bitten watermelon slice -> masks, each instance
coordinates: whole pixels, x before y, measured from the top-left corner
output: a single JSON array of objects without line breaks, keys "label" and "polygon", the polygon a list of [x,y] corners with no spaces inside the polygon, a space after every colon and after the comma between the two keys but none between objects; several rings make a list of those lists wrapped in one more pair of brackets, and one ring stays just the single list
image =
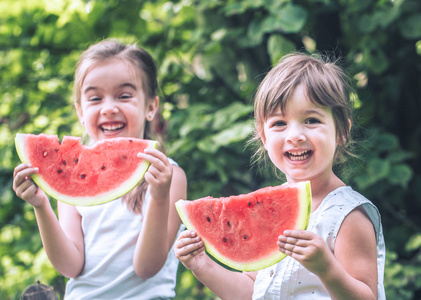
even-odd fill
[{"label": "bitten watermelon slice", "polygon": [[278,250],[277,243],[278,237],[287,229],[307,229],[311,210],[311,197],[310,182],[300,182],[302,183],[287,184],[279,186],[263,188],[247,194],[222,198],[205,197],[194,201],[180,200],[176,202],[176,208],[183,222],[188,229],[196,231],[204,242],[207,252],[224,264],[234,269],[242,271],[256,271],[270,266],[278,262],[286,256]]},{"label": "bitten watermelon slice", "polygon": [[84,206],[101,204],[116,199],[130,191],[141,181],[149,166],[149,162],[143,160],[137,157],[137,153],[142,152],[147,148],[156,148],[158,142],[154,141],[130,138],[116,138],[99,141],[90,148],[81,144],[81,138],[77,137],[65,136],[60,143],[57,136],[42,134],[38,135],[17,133],[15,143],[18,155],[23,163],[29,163],[34,167],[39,167],[39,173],[31,176],[34,182],[53,198],[69,204]]}]

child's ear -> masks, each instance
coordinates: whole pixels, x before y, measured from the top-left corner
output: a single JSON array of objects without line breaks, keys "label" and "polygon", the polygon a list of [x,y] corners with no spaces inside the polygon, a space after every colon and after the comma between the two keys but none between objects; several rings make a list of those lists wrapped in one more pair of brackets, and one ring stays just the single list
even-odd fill
[{"label": "child's ear", "polygon": [[156,112],[157,112],[159,105],[159,97],[157,96],[150,100],[149,101],[146,107],[146,120],[148,121],[152,121]]},{"label": "child's ear", "polygon": [[77,103],[74,104],[77,112],[78,118],[82,126],[84,126],[83,113],[83,112],[79,104]]},{"label": "child's ear", "polygon": [[266,141],[265,135],[263,130],[257,130],[257,133],[265,149],[267,150]]}]

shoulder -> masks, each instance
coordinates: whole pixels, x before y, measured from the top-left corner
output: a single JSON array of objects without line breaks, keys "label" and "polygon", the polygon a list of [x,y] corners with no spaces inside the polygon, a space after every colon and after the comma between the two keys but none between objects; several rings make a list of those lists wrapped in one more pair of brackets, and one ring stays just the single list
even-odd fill
[{"label": "shoulder", "polygon": [[[344,202],[349,206],[349,212],[353,212],[353,215],[358,214],[363,214],[364,218],[372,223],[374,227],[375,232],[377,236],[382,234],[381,217],[380,213],[376,206],[369,200],[364,196],[350,187],[343,190],[343,193],[341,197]],[[358,210],[355,209],[358,208]]]},{"label": "shoulder", "polygon": [[377,210],[373,204],[361,194],[355,191],[350,186],[342,190],[341,196],[339,201],[343,202],[344,209],[342,222],[339,224],[337,236],[336,247],[342,241],[345,247],[354,248],[348,245],[358,245],[358,247],[368,249],[376,248],[376,220],[369,215],[366,208],[373,208]]},{"label": "shoulder", "polygon": [[342,257],[343,260],[353,258],[354,262],[361,261],[367,262],[372,259],[372,260],[376,261],[377,253],[377,244],[375,230],[373,224],[362,207],[357,207],[346,216],[339,230],[335,244],[335,256],[338,258]]},{"label": "shoulder", "polygon": [[176,161],[169,157],[168,158],[169,161],[172,166],[173,172],[172,181],[172,185],[173,187],[174,183],[183,185],[183,182],[185,186],[187,183],[187,179],[186,175],[184,171],[178,164]]},{"label": "shoulder", "polygon": [[67,218],[81,218],[80,214],[77,209],[77,206],[70,205],[62,202],[61,201],[57,201],[57,208],[59,216],[60,219]]},{"label": "shoulder", "polygon": [[173,171],[171,183],[171,202],[175,202],[180,199],[186,199],[187,195],[187,179],[186,175],[184,171],[181,167],[177,165],[173,165]]},{"label": "shoulder", "polygon": [[173,176],[172,180],[174,181],[187,182],[187,180],[186,175],[184,171],[181,167],[177,165],[173,165]]},{"label": "shoulder", "polygon": [[354,190],[349,186],[343,186],[334,190],[327,195],[323,201],[326,202],[324,206],[326,208],[333,206],[346,206],[352,209],[363,204],[368,203],[372,203],[368,199],[358,192]]}]

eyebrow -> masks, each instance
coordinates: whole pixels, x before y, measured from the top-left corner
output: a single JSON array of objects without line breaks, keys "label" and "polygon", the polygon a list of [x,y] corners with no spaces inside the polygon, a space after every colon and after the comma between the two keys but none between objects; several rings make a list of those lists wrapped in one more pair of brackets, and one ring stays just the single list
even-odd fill
[{"label": "eyebrow", "polygon": [[[118,86],[118,88],[120,88],[129,87],[136,91],[137,89],[135,85],[131,83],[127,82],[128,83],[123,83]],[[101,88],[94,86],[89,86],[83,90],[83,93],[86,93],[92,90],[97,90]]]},{"label": "eyebrow", "polygon": [[[320,116],[321,117],[325,117],[327,116],[322,109],[322,111],[321,111],[314,109],[309,109],[304,111],[305,114],[316,114]],[[279,111],[278,112],[270,114],[269,114],[267,118],[274,117],[284,117],[285,114],[283,112]]]},{"label": "eyebrow", "polygon": [[319,110],[315,110],[311,109],[310,110],[306,110],[305,113],[308,114],[315,114],[319,115],[323,117],[326,117],[326,114],[322,111],[321,113]]}]

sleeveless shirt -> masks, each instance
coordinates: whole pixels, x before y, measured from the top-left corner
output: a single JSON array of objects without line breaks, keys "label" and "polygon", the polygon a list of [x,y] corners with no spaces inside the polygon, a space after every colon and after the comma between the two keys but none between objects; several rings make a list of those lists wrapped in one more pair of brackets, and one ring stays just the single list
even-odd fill
[{"label": "sleeveless shirt", "polygon": [[[76,299],[139,299],[143,300],[156,299],[169,299],[175,296],[176,275],[178,266],[178,262],[173,251],[170,250],[166,262],[160,271],[154,277],[144,280],[140,279],[136,274],[132,263],[136,243],[142,226],[143,216],[139,214],[135,214],[128,210],[126,205],[121,198],[104,204],[96,206],[76,207],[82,218],[82,228],[84,236],[85,250],[85,265],[80,275],[69,280],[66,286],[65,300]],[[144,213],[150,196],[147,191],[143,207]],[[181,225],[178,234],[185,228]]]},{"label": "sleeveless shirt", "polygon": [[[344,219],[351,211],[360,206],[364,208],[375,229],[377,246],[378,286],[378,300],[386,299],[383,281],[386,250],[379,211],[370,201],[347,185],[346,187],[340,187],[327,195],[315,212],[312,212],[307,230],[317,234],[322,237],[329,247],[332,252],[334,252],[335,240]],[[275,265],[259,271],[255,282],[253,298],[255,300],[279,299],[286,300],[290,299],[297,300],[308,300],[331,299],[318,277],[313,273],[304,268],[300,263],[288,256]]]}]

